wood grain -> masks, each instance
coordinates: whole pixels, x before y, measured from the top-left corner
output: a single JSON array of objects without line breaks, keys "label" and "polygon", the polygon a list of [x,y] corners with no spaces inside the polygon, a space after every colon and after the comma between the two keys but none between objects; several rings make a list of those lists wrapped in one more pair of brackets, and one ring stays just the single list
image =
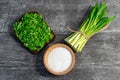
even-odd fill
[{"label": "wood grain", "polygon": [[[118,0],[0,0],[0,80],[120,80],[120,28],[120,1]],[[94,5],[97,2],[101,3],[103,1],[107,3],[109,15],[116,15],[116,19],[112,22],[108,29],[99,33],[91,38],[87,43],[82,52],[78,54],[74,54],[76,55],[76,64],[72,71],[68,74],[64,76],[57,77],[50,74],[45,68],[43,64],[43,55],[45,50],[52,44],[59,43],[57,42],[66,43],[62,40],[66,37],[71,33],[66,27],[69,26],[76,29],[78,28],[83,18],[87,17],[86,16],[89,12],[90,5]],[[44,49],[39,55],[32,55],[31,53],[21,46],[21,44],[12,37],[11,33],[12,29],[12,25],[16,20],[20,18],[21,15],[29,11],[33,11],[35,10],[41,13],[45,18],[46,22],[50,25],[52,29],[55,33],[56,37],[55,41],[50,44],[46,47]]]},{"label": "wood grain", "polygon": [[[61,79],[65,80],[68,78],[72,79],[71,80],[75,79],[79,80],[79,78],[83,80],[88,79],[90,79],[91,80],[92,78],[96,80],[103,79],[108,80],[106,79],[113,80],[111,79],[119,80],[115,78],[120,78],[119,77],[120,73],[120,52],[119,54],[120,49],[119,48],[120,44],[119,39],[120,41],[120,37],[116,35],[120,35],[120,33],[113,33],[101,32],[90,39],[81,53],[77,54],[76,55],[76,64],[73,70],[68,74],[64,76],[58,78],[58,80],[62,80]],[[0,78],[7,80],[5,76],[3,75],[6,75],[12,79],[19,80],[29,79],[31,80],[35,78],[36,80],[40,78],[41,78],[41,80],[47,79],[50,80],[57,78],[58,77],[53,76],[46,71],[43,64],[43,56],[44,52],[47,47],[38,55],[33,55],[29,53],[26,49],[22,48],[20,44],[16,41],[14,39],[11,35],[10,33],[1,33],[0,36],[0,44],[1,44],[0,49],[0,71]],[[57,37],[54,42],[49,45],[60,42],[63,43],[64,43],[63,39],[70,34],[57,34]],[[25,78],[24,76],[25,74]],[[21,75],[21,79],[20,77]],[[15,75],[17,76],[14,76]],[[87,76],[89,77],[86,77]]]}]

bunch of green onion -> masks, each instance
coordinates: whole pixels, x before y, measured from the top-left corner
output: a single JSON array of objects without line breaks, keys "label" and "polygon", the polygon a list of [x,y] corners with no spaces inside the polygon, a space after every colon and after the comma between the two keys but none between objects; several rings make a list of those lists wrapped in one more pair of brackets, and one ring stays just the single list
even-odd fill
[{"label": "bunch of green onion", "polygon": [[[106,11],[107,7],[105,3],[102,3],[100,6],[97,2],[95,5],[96,6],[93,6],[90,13],[82,23],[79,30],[73,33],[69,36],[66,38],[65,39],[66,42],[77,52],[83,51],[82,50],[86,43],[89,39],[90,37],[102,30],[107,26],[105,25],[108,25],[115,17],[116,16],[108,17],[108,12]],[[85,34],[82,34],[83,33]]]}]

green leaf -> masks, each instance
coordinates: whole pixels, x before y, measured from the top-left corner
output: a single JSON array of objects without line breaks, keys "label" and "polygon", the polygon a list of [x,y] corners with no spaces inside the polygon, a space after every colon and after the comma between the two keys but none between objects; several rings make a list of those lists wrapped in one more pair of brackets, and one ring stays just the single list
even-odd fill
[{"label": "green leaf", "polygon": [[20,22],[17,22],[13,24],[13,28],[16,34],[20,41],[24,43],[24,47],[25,46],[31,50],[37,50],[37,51],[43,48],[45,44],[49,42],[54,37],[52,33],[51,34],[51,30],[50,28],[43,19],[42,16],[36,13],[28,13],[26,14],[22,17]]}]

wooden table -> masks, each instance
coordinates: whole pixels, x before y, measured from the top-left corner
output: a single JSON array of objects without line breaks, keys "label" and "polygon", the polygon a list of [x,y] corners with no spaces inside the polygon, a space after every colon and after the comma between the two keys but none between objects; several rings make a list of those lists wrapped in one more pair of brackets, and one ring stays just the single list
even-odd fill
[{"label": "wooden table", "polygon": [[[120,0],[4,0],[0,0],[0,80],[120,80]],[[97,2],[102,2],[102,1],[106,2],[108,7],[108,11],[110,15],[116,15],[116,19],[112,22],[108,29],[99,33],[91,38],[86,45],[81,53],[77,54],[76,55],[76,64],[73,70],[68,74],[64,76],[59,76],[59,77],[49,74],[44,67],[43,62],[43,55],[46,48],[52,44],[57,43],[64,43],[64,38],[68,36],[71,32],[65,27],[70,26],[76,29],[80,27],[79,26],[81,21],[86,15],[84,15],[90,6],[91,5],[93,5]],[[12,25],[16,20],[20,18],[21,15],[29,11],[37,11],[41,13],[44,17],[47,23],[49,24],[56,35],[56,39],[50,44],[46,47],[44,49],[39,55],[33,55],[21,46],[20,43],[15,40],[12,36]]]}]

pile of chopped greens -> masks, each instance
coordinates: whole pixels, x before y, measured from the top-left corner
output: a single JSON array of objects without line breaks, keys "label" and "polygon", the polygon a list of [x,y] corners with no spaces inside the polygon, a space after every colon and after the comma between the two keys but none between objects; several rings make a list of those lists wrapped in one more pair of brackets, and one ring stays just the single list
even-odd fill
[{"label": "pile of chopped greens", "polygon": [[33,51],[37,51],[41,50],[44,46],[45,44],[50,43],[48,42],[54,38],[54,37],[53,33],[52,33],[50,28],[43,19],[41,15],[37,13],[26,13],[21,19],[21,20],[13,24],[13,29],[16,35],[19,39],[24,45],[26,47]]},{"label": "pile of chopped greens", "polygon": [[95,5],[96,6],[93,6],[90,13],[86,18],[81,25],[79,30],[78,30],[79,32],[75,32],[66,38],[65,39],[66,42],[77,52],[83,51],[82,50],[88,40],[83,34],[79,33],[80,32],[81,32],[85,34],[86,36],[90,38],[92,36],[105,28],[105,26],[111,22],[115,17],[116,16],[108,17],[108,13],[106,9],[107,9],[107,7],[105,3],[102,3],[100,6],[97,2]]}]

